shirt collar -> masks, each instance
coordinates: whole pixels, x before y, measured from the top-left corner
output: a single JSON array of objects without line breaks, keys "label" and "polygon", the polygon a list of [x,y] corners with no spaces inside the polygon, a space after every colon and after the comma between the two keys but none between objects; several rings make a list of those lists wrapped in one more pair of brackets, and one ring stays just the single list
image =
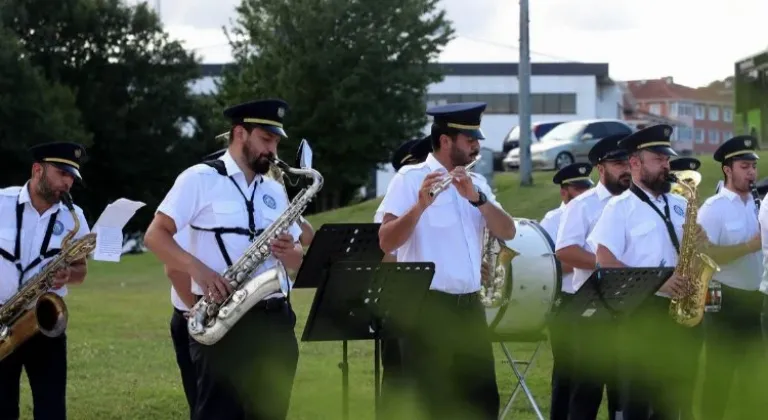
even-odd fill
[{"label": "shirt collar", "polygon": [[723,185],[720,190],[720,193],[724,196],[732,201],[740,200],[741,198],[738,194]]},{"label": "shirt collar", "polygon": [[647,195],[650,200],[650,201],[659,203],[664,202],[664,194],[660,194],[658,197],[654,197],[654,195],[641,186],[636,184],[635,184],[639,189]]},{"label": "shirt collar", "polygon": [[[231,176],[238,174],[244,175],[241,169],[229,152],[228,149],[219,159],[223,161],[228,175]],[[263,177],[257,173],[253,181],[260,181]]]},{"label": "shirt collar", "polygon": [[596,189],[596,193],[598,197],[601,201],[611,197],[613,196],[609,190],[605,187],[601,181],[597,183]]},{"label": "shirt collar", "polygon": [[566,205],[565,203],[561,201],[561,203],[559,207],[559,209],[563,209],[567,206]]},{"label": "shirt collar", "polygon": [[447,169],[434,157],[433,153],[429,153],[425,161],[429,169],[433,171],[440,171],[447,172]]},{"label": "shirt collar", "polygon": [[[18,200],[19,204],[28,204],[32,207],[31,197],[29,192],[30,184],[28,180],[22,188],[19,194]],[[44,214],[51,211],[57,211],[63,208],[63,204],[60,202],[53,206],[44,213]]]}]

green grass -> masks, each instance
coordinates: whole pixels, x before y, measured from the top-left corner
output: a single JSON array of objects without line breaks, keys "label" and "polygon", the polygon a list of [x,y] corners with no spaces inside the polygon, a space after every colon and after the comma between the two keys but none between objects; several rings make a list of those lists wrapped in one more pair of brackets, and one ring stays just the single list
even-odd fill
[{"label": "green grass", "polygon": [[[70,308],[68,406],[69,418],[78,420],[139,419],[184,419],[187,409],[169,335],[171,308],[169,300],[169,284],[159,263],[152,254],[125,256],[119,264],[92,262],[86,284],[71,288],[67,301]],[[300,343],[300,358],[293,394],[289,419],[341,419],[341,376],[337,365],[341,359],[341,343]],[[512,216],[540,219],[546,211],[559,205],[558,189],[551,181],[553,172],[535,173],[535,188],[520,187],[516,173],[496,174],[497,199]],[[350,418],[355,419],[373,419],[373,348],[371,342],[351,342],[350,347]],[[529,373],[528,381],[546,417],[548,412],[551,359],[548,345],[544,345],[534,366]],[[371,221],[379,199],[308,218],[316,228],[326,223]],[[313,296],[313,290],[298,290],[292,296],[298,319],[296,333],[300,338]],[[503,402],[507,400],[514,384],[512,373],[502,353],[497,348],[496,367]],[[718,165],[706,157],[702,170],[704,179],[700,188],[702,199],[712,194],[720,174]],[[522,393],[517,398],[511,418],[535,418]],[[22,402],[22,418],[31,418],[31,397],[24,379]],[[510,348],[518,358],[526,357],[534,348],[529,344],[512,344]]]}]

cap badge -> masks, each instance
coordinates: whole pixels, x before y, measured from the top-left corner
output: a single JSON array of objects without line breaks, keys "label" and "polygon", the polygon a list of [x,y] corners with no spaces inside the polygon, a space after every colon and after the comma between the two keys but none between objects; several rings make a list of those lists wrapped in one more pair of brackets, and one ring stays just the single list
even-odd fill
[{"label": "cap badge", "polygon": [[277,114],[279,118],[283,118],[285,114],[285,109],[283,107],[279,107],[277,110]]},{"label": "cap badge", "polygon": [[747,147],[751,147],[752,143],[751,140],[744,140],[744,145]]},{"label": "cap badge", "polygon": [[691,162],[689,165],[690,169],[694,170],[696,165],[694,164],[696,163]]},{"label": "cap badge", "polygon": [[583,175],[584,174],[586,173],[586,168],[584,167],[580,167],[579,169],[579,173]]},{"label": "cap badge", "polygon": [[81,157],[81,153],[82,153],[80,149],[75,149],[74,154],[75,158],[79,158],[78,159]]},{"label": "cap badge", "polygon": [[668,128],[667,127],[664,131],[664,133],[665,137],[669,137],[671,134],[671,130]]}]

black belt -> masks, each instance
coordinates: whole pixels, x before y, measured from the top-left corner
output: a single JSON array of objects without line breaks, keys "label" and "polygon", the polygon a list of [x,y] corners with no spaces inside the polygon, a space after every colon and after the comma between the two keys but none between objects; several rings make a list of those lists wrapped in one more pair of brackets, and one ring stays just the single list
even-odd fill
[{"label": "black belt", "polygon": [[452,304],[456,306],[464,306],[472,304],[478,302],[480,298],[479,292],[468,293],[464,294],[452,294],[440,291],[430,290],[428,295],[431,299],[445,303]]}]

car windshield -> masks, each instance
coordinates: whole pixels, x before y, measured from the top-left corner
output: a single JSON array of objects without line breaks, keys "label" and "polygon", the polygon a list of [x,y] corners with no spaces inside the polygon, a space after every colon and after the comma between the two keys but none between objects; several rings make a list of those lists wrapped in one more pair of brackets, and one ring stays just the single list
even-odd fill
[{"label": "car windshield", "polygon": [[542,142],[553,141],[562,141],[569,140],[578,135],[584,128],[586,124],[584,121],[573,121],[571,122],[567,122],[560,124],[547,133],[541,140]]},{"label": "car windshield", "polygon": [[516,126],[508,133],[506,137],[506,141],[515,141],[519,140],[520,129],[519,126]]}]

